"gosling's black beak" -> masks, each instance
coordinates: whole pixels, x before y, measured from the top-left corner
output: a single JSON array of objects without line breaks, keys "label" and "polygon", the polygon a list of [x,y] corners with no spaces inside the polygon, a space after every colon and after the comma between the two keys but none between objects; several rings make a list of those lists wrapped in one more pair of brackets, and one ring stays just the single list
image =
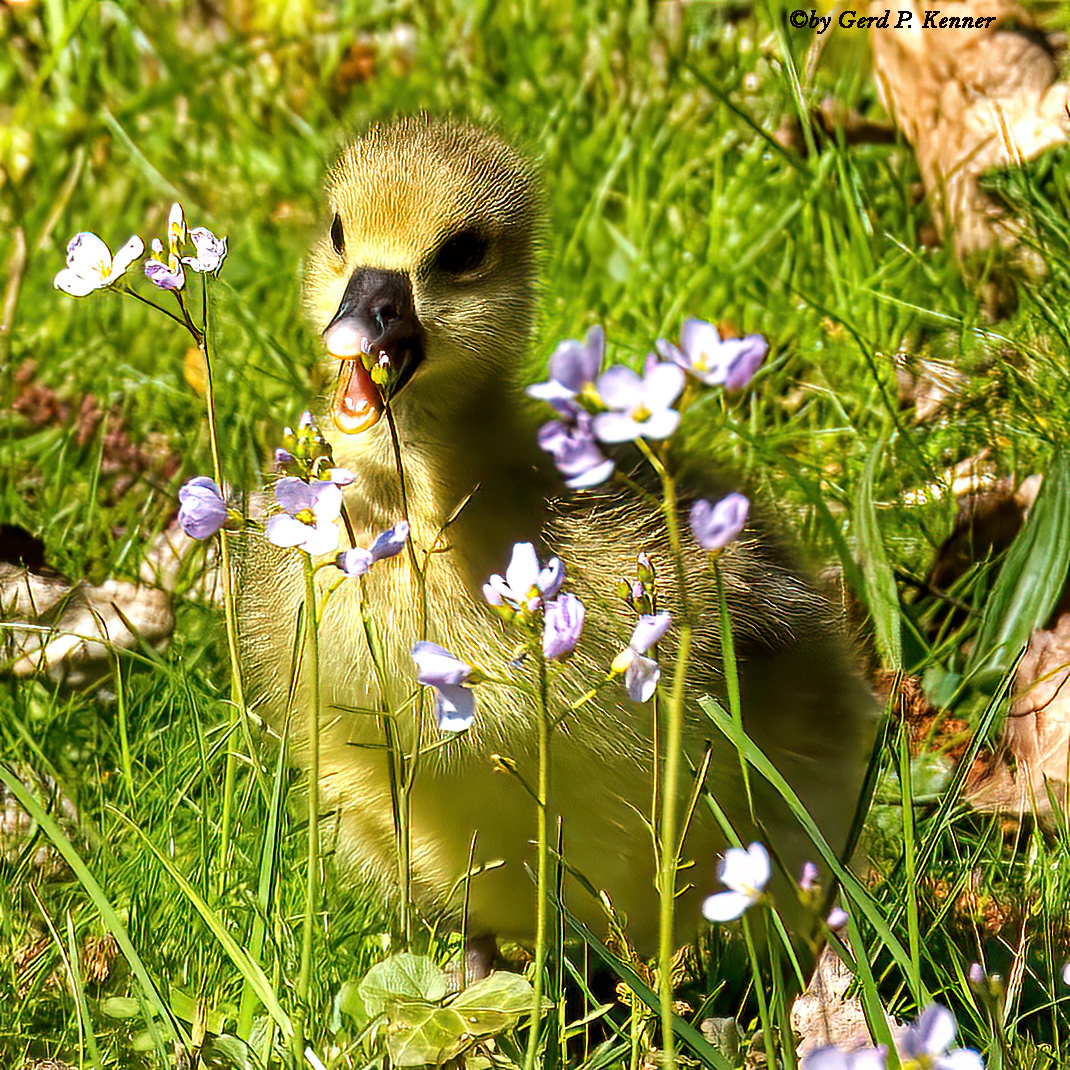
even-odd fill
[{"label": "gosling's black beak", "polygon": [[411,281],[404,272],[359,267],[351,276],[338,309],[323,333],[324,342],[329,353],[342,361],[334,397],[333,414],[336,425],[345,433],[357,433],[375,425],[385,404],[407,384],[424,356],[423,330],[416,313]]}]

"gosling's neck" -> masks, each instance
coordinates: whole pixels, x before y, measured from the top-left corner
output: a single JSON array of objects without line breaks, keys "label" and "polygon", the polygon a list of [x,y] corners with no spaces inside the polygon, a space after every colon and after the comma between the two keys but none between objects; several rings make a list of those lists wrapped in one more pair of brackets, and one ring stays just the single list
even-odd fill
[{"label": "gosling's neck", "polygon": [[360,540],[361,529],[373,535],[408,514],[416,546],[430,548],[450,520],[444,539],[450,546],[449,559],[470,591],[476,595],[491,572],[503,570],[514,542],[536,540],[545,520],[547,495],[553,493],[554,481],[535,442],[535,427],[514,383],[496,381],[454,400],[448,407],[444,400],[417,394],[396,399],[394,421],[405,484],[403,497],[389,420],[385,414],[372,429],[355,437],[335,432],[330,436],[336,463],[354,471],[358,478],[346,492],[347,507]]}]

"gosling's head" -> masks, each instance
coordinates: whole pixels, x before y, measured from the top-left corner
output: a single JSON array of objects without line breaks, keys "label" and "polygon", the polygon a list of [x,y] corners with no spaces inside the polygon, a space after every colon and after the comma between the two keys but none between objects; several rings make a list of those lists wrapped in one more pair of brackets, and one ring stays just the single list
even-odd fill
[{"label": "gosling's head", "polygon": [[340,362],[330,415],[342,436],[362,436],[379,422],[386,392],[403,436],[467,419],[513,384],[532,329],[540,189],[527,162],[491,133],[458,123],[410,119],[375,127],[345,150],[328,180],[329,226],[310,256],[306,285],[307,306],[329,354]]}]

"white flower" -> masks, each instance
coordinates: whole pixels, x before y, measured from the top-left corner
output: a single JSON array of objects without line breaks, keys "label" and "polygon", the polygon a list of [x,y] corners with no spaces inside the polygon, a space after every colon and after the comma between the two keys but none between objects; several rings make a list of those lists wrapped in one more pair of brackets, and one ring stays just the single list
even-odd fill
[{"label": "white flower", "polygon": [[141,256],[144,246],[142,239],[135,234],[113,257],[107,245],[96,235],[90,232],[80,232],[71,239],[67,247],[67,267],[55,276],[53,286],[74,297],[86,296],[94,290],[112,286],[134,261]]},{"label": "white flower", "polygon": [[801,1070],[886,1070],[886,1049],[882,1047],[861,1049],[852,1053],[847,1053],[830,1046],[816,1050],[804,1056],[801,1063]]},{"label": "white flower", "polygon": [[296,546],[313,557],[324,554],[336,549],[339,541],[339,530],[336,522],[341,510],[342,492],[336,485],[328,481],[317,481],[310,484],[296,477],[283,477],[277,481],[274,488],[276,499],[286,512],[270,516],[265,523],[265,535],[274,544],[281,547]]},{"label": "white flower", "polygon": [[748,848],[727,848],[718,866],[718,877],[730,890],[711,895],[703,902],[702,911],[705,917],[712,922],[725,922],[737,919],[760,898],[771,874],[771,865],[767,850],[759,843],[751,843]]},{"label": "white flower", "polygon": [[219,238],[206,228],[198,227],[190,229],[189,238],[195,248],[195,257],[182,257],[182,262],[196,272],[203,273],[217,273],[227,254],[227,237]]},{"label": "white flower", "polygon": [[525,609],[534,613],[544,601],[555,597],[564,582],[564,566],[559,558],[553,556],[545,567],[541,567],[533,543],[523,542],[514,545],[510,563],[503,578],[500,574],[493,574],[483,588],[484,597],[493,607],[507,603],[517,609]]},{"label": "white flower", "polygon": [[948,1049],[955,1038],[957,1027],[954,1016],[948,1009],[938,1004],[932,1004],[925,1009],[914,1023],[906,1027],[898,1039],[897,1045],[904,1070],[985,1070],[980,1054],[970,1049],[958,1049],[949,1053]]}]

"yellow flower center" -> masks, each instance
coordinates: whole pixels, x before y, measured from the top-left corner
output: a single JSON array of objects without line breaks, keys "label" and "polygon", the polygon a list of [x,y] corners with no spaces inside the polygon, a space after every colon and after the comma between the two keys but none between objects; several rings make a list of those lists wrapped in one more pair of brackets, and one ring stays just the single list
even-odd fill
[{"label": "yellow flower center", "polygon": [[315,516],[312,510],[306,508],[294,514],[296,519],[309,526],[315,526],[316,522]]}]

